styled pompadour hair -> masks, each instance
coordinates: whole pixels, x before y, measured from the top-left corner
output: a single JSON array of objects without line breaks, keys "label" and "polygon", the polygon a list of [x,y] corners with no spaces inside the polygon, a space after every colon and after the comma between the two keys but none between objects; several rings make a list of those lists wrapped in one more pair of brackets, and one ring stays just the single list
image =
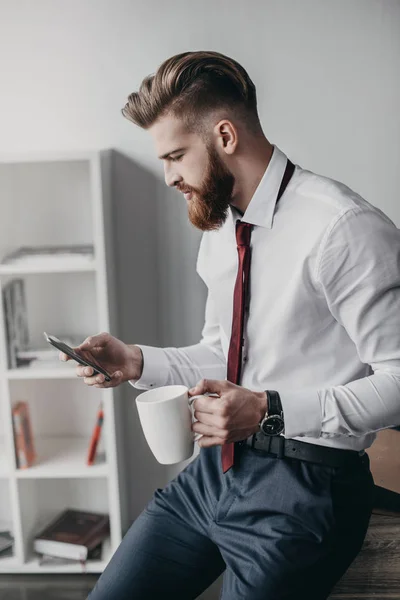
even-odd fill
[{"label": "styled pompadour hair", "polygon": [[220,53],[211,51],[196,51],[182,53],[169,58],[159,67],[156,73],[145,78],[142,83],[138,92],[131,93],[126,104],[121,112],[126,118],[142,128],[146,129],[152,126],[158,118],[167,114],[171,114],[184,120],[189,129],[194,130],[201,128],[201,120],[209,113],[221,108],[229,109],[248,125],[250,129],[257,130],[260,126],[257,111],[256,89],[245,69],[234,60]]}]

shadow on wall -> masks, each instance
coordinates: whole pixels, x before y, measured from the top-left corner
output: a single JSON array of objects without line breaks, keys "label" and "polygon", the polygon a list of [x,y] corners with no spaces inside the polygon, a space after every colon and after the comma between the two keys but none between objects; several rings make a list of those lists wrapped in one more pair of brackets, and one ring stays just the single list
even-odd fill
[{"label": "shadow on wall", "polygon": [[[186,202],[173,190],[169,190],[162,181],[121,153],[112,151],[112,178],[114,255],[117,292],[117,331],[112,333],[127,343],[138,343],[157,346],[186,346],[199,341],[203,324],[206,293],[205,287],[195,270],[196,258],[201,235],[188,221]],[[140,392],[128,384],[123,384],[121,393],[125,446],[125,467],[121,476],[127,483],[130,520],[136,518],[148,501],[156,488],[163,487],[184,465],[165,466],[159,465],[148,448],[142,432],[134,399]]]}]

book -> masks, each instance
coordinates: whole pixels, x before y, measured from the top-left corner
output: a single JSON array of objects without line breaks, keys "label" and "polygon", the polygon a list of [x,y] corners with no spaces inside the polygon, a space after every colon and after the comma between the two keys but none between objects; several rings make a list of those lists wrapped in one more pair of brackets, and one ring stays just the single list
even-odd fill
[{"label": "book", "polygon": [[17,357],[19,352],[26,350],[29,346],[29,331],[28,327],[25,288],[24,279],[18,278],[10,281],[4,286],[2,296],[6,330],[6,334],[8,361],[8,365],[10,369],[17,368],[19,365]]},{"label": "book", "polygon": [[27,468],[33,465],[36,459],[36,456],[32,431],[28,402],[22,402],[22,401],[15,404],[12,410],[15,448],[17,463],[17,467],[21,469]]},{"label": "book", "polygon": [[23,469],[28,468],[33,465],[36,459],[36,455],[33,437],[28,403],[21,401],[14,405],[12,412],[15,449],[18,469]]},{"label": "book", "polygon": [[83,244],[81,245],[66,245],[58,246],[54,245],[33,247],[29,246],[19,248],[10,253],[3,258],[2,264],[15,265],[22,264],[26,265],[35,264],[40,264],[44,261],[60,260],[62,258],[77,258],[78,260],[84,258],[94,258],[94,246],[91,244]]},{"label": "book", "polygon": [[89,551],[92,550],[109,536],[109,518],[107,514],[102,514],[71,509],[66,509],[53,521],[42,530],[34,539],[34,551],[40,554],[47,554],[56,557],[73,559],[79,561],[83,561],[87,560]]},{"label": "book", "polygon": [[[2,531],[4,532],[0,532],[0,557],[4,556],[8,550],[12,548],[14,542],[13,537],[9,531]],[[8,551],[7,554],[8,556]]]},{"label": "book", "polygon": [[88,453],[87,458],[87,465],[91,466],[94,464],[99,441],[100,439],[101,431],[104,419],[103,407],[101,402],[97,416],[96,421],[91,438],[89,445]]},{"label": "book", "polygon": [[[78,561],[74,559],[54,556],[47,554],[39,555],[39,566],[59,566],[80,563],[83,561]],[[87,560],[101,560],[102,556],[102,543],[101,543],[87,553]]]},{"label": "book", "polygon": [[11,531],[11,522],[3,520],[1,520],[0,523],[0,534],[5,533],[10,533]]}]

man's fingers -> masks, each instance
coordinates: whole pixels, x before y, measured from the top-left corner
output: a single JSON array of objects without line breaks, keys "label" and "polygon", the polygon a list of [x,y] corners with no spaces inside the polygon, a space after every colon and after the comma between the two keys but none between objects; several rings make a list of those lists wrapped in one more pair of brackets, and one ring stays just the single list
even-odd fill
[{"label": "man's fingers", "polygon": [[226,442],[224,440],[218,437],[214,436],[202,436],[197,442],[199,446],[204,448],[218,445],[222,445]]},{"label": "man's fingers", "polygon": [[196,412],[200,413],[205,414],[215,415],[217,412],[218,406],[215,402],[221,399],[220,398],[211,396],[202,396],[195,399],[193,403],[193,406]]},{"label": "man's fingers", "polygon": [[207,412],[199,410],[196,405],[196,409],[194,412],[194,418],[204,424],[207,425],[213,426],[216,432],[219,429],[223,430],[226,426],[226,420],[222,417],[211,412]]},{"label": "man's fingers", "polygon": [[206,393],[213,393],[220,394],[226,386],[226,382],[218,380],[211,380],[203,379],[197,383],[195,387],[190,389],[189,392],[190,396],[198,395]]},{"label": "man's fingers", "polygon": [[78,377],[91,377],[94,373],[94,368],[85,366],[79,365],[76,367],[76,373]]},{"label": "man's fingers", "polygon": [[226,441],[228,435],[228,431],[221,430],[214,426],[205,424],[200,422],[195,422],[192,426],[192,430],[197,433],[199,433],[209,437],[216,437],[222,439]]},{"label": "man's fingers", "polygon": [[59,360],[64,361],[66,361],[71,360],[69,356],[64,353],[60,351],[59,354]]},{"label": "man's fingers", "polygon": [[102,388],[108,388],[115,387],[121,384],[122,382],[123,373],[120,371],[116,371],[115,373],[111,375],[111,382],[105,381],[105,377],[101,375],[102,379],[103,382],[101,384],[97,383],[96,382],[95,387]]},{"label": "man's fingers", "polygon": [[95,375],[87,377],[85,375],[84,379],[84,383],[89,386],[93,386],[97,384],[101,384],[104,383],[104,376],[102,375]]}]

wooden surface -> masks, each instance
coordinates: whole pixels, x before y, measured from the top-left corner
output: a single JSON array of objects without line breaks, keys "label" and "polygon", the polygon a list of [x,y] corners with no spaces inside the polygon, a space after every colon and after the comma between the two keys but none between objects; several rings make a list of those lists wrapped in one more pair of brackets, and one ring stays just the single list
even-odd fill
[{"label": "wooden surface", "polygon": [[400,599],[400,513],[379,510],[382,514],[378,514],[374,511],[371,517],[369,528],[361,551],[341,580],[337,584],[328,600],[350,599],[355,600],[369,600]]},{"label": "wooden surface", "polygon": [[1,600],[86,600],[89,593],[93,588],[98,578],[94,575],[0,575],[0,596]]},{"label": "wooden surface", "polygon": [[329,598],[333,600],[339,599],[368,600],[400,599],[400,432],[392,429],[387,429],[379,432],[372,446],[366,450],[370,459],[370,466],[376,487],[376,497],[375,508],[371,517],[369,528],[361,551],[346,573],[336,586]]},{"label": "wooden surface", "polygon": [[400,432],[392,429],[388,429],[379,431],[372,446],[366,450],[370,459],[370,466],[375,484],[384,488],[400,493]]}]

